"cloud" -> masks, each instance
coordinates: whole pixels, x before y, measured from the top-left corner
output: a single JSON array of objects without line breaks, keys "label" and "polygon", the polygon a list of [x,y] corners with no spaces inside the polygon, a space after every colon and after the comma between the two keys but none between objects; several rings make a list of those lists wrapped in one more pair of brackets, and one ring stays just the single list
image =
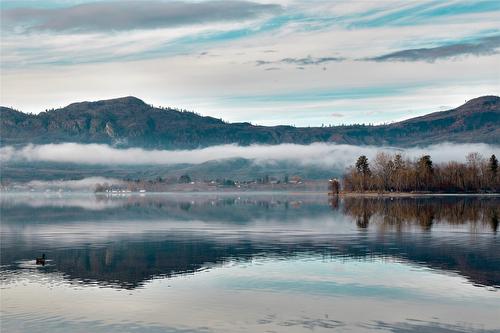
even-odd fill
[{"label": "cloud", "polygon": [[235,21],[254,18],[264,14],[279,13],[282,6],[274,4],[263,4],[247,1],[216,0],[201,2],[195,2],[173,1],[169,2],[157,1],[133,1],[104,1],[88,3],[62,8],[16,8],[2,10],[3,27],[23,27],[29,30],[70,31],[123,31],[135,29],[152,29],[224,21]]},{"label": "cloud", "polygon": [[285,58],[280,61],[280,62],[285,63],[299,65],[317,65],[329,62],[333,62],[342,61],[344,60],[344,58],[338,57],[326,57],[314,58],[310,56],[303,58]]},{"label": "cloud", "polygon": [[403,50],[369,58],[354,59],[342,57],[334,57],[332,56],[315,58],[309,55],[303,58],[284,58],[276,61],[260,60],[255,61],[257,66],[276,64],[289,64],[296,65],[301,67],[309,65],[318,65],[333,62],[340,62],[348,60],[369,61],[376,61],[380,62],[387,61],[422,61],[433,62],[439,59],[446,59],[466,55],[470,55],[479,56],[496,54],[499,47],[500,49],[500,35],[480,38],[470,42],[457,43],[430,48],[419,48]]},{"label": "cloud", "polygon": [[[406,6],[410,15],[418,5],[421,15],[442,5],[435,2],[416,3],[404,1],[385,2],[321,1],[249,0],[254,2],[280,4],[278,16],[266,10],[253,19],[239,19],[151,29],[94,31],[86,33],[74,27],[67,31],[34,30],[41,22],[28,22],[22,17],[5,22],[15,8],[13,4],[2,6],[2,33],[0,44],[2,79],[1,104],[36,113],[46,108],[59,107],[77,100],[104,99],[122,95],[136,95],[149,100],[156,105],[172,105],[230,121],[275,125],[285,123],[300,126],[318,126],[326,122],[339,122],[329,115],[333,112],[345,113],[342,123],[367,122],[380,123],[422,115],[436,109],[437,105],[457,105],[467,99],[488,94],[498,94],[497,56],[451,58],[435,63],[423,61],[351,61],[355,59],[380,56],[399,50],[443,46],[439,41],[456,44],[498,34],[498,11],[490,8],[477,11],[482,5],[466,3],[472,14],[462,9],[457,16],[447,9],[434,14],[431,20],[413,25],[383,24],[379,21],[367,25],[357,24],[396,12]],[[57,10],[68,11],[77,2],[86,2],[89,7],[105,4],[124,7],[122,1],[89,3],[93,0],[14,1],[18,11],[21,5],[55,16]],[[318,66],[281,63],[256,66],[257,59],[264,61],[324,62]],[[201,6],[207,2],[186,0],[185,6]],[[345,61],[324,63],[327,58],[346,57]],[[375,116],[367,115],[366,110],[384,110]],[[172,1],[157,2],[169,7]],[[459,1],[444,6],[461,6]],[[268,67],[282,70],[265,71]],[[411,20],[407,14],[400,19]],[[243,104],[239,97],[247,98]],[[328,71],[320,70],[327,65]],[[351,98],[349,91],[357,97]]]},{"label": "cloud", "polygon": [[353,164],[359,155],[365,155],[372,159],[378,152],[383,151],[391,153],[399,152],[410,158],[416,158],[428,153],[436,163],[451,161],[464,161],[466,153],[477,152],[485,156],[489,156],[494,153],[500,156],[500,147],[484,144],[455,144],[449,143],[405,149],[389,147],[360,146],[326,143],[315,143],[308,145],[291,144],[238,146],[234,144],[214,146],[200,149],[188,150],[145,150],[140,148],[118,149],[107,145],[97,144],[87,144],[65,143],[62,144],[30,145],[20,148],[9,146],[0,148],[0,159],[1,163],[21,161],[38,162],[38,161],[86,164],[117,165],[168,165],[184,163],[191,164],[198,164],[210,161],[235,158],[244,158],[252,160],[256,163],[270,163],[278,161],[297,163],[306,166],[314,166],[341,169]]},{"label": "cloud", "polygon": [[458,43],[430,48],[425,48],[409,49],[395,52],[371,58],[365,59],[363,60],[386,61],[422,61],[433,62],[439,59],[453,58],[458,56],[471,55],[478,56],[496,54],[497,50],[500,46],[500,35],[496,36],[493,36],[481,38],[475,41],[471,42]]},{"label": "cloud", "polygon": [[338,57],[321,57],[315,58],[310,56],[302,58],[291,58],[289,57],[274,61],[258,60],[254,63],[258,66],[273,64],[288,64],[301,66],[312,65],[318,65],[330,62],[337,62],[344,61],[346,58]]}]

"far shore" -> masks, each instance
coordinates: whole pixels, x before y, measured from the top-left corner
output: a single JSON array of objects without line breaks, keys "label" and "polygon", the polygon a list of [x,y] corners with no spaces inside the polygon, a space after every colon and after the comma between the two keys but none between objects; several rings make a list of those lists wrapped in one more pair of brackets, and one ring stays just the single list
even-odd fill
[{"label": "far shore", "polygon": [[427,197],[450,196],[465,196],[488,197],[500,197],[500,193],[452,193],[430,192],[346,192],[342,191],[337,194],[325,191],[289,190],[246,190],[244,191],[218,190],[212,191],[158,191],[136,192],[119,192],[115,193],[105,192],[83,191],[31,191],[0,191],[4,195],[8,194],[19,195],[23,195],[27,194],[34,195],[65,195],[92,194],[97,196],[116,197],[138,196],[157,195],[247,195],[313,195],[329,197],[368,197],[372,198],[381,197],[385,198],[398,197]]}]

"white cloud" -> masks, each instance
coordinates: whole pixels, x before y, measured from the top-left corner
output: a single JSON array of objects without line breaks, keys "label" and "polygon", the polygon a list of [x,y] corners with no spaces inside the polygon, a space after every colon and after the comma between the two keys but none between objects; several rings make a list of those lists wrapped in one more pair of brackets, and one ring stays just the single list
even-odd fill
[{"label": "white cloud", "polygon": [[200,2],[171,1],[167,2],[151,0],[145,1],[129,0],[127,1],[97,1],[70,6],[47,8],[20,8],[2,9],[3,28],[25,29],[29,32],[41,30],[74,32],[91,31],[125,31],[137,29],[152,29],[164,27],[198,24],[221,21],[236,21],[255,17],[265,14],[280,12],[281,6],[273,4],[261,4],[248,1],[234,0],[211,0]]}]

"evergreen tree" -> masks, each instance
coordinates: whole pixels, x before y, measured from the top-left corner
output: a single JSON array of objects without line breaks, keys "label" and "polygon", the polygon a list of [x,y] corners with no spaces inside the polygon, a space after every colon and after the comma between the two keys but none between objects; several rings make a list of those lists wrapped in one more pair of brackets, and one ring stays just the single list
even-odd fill
[{"label": "evergreen tree", "polygon": [[498,169],[498,161],[495,155],[494,154],[490,157],[489,164],[489,170],[493,177],[496,177]]},{"label": "evergreen tree", "polygon": [[405,165],[404,165],[405,163],[403,159],[401,154],[396,154],[394,157],[394,166],[395,170],[399,170],[403,169]]},{"label": "evergreen tree", "polygon": [[355,166],[358,172],[359,173],[365,176],[367,176],[371,174],[371,170],[370,169],[368,159],[365,155],[361,155],[358,159]]},{"label": "evergreen tree", "polygon": [[361,191],[366,191],[369,187],[369,182],[371,174],[371,170],[370,169],[368,160],[366,156],[362,154],[358,159],[355,166],[357,172],[361,177],[360,183],[360,187]]},{"label": "evergreen tree", "polygon": [[488,170],[490,174],[489,184],[489,188],[494,190],[496,191],[500,190],[500,185],[497,179],[498,175],[498,160],[494,154],[490,157],[489,161]]},{"label": "evergreen tree", "polygon": [[430,156],[428,155],[423,155],[418,161],[418,165],[419,171],[423,171],[421,172],[432,174],[433,172],[433,164]]}]

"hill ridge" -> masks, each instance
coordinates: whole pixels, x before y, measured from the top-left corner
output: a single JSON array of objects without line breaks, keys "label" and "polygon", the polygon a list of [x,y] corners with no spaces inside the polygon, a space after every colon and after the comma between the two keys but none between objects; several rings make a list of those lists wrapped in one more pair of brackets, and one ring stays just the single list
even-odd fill
[{"label": "hill ridge", "polygon": [[168,149],[195,148],[219,144],[235,143],[240,145],[293,143],[304,144],[315,142],[331,142],[362,145],[380,145],[411,146],[449,141],[462,143],[477,142],[500,144],[500,96],[488,95],[473,99],[454,109],[430,113],[426,115],[384,125],[351,125],[327,127],[257,126],[246,122],[234,123],[227,123],[219,119],[171,108],[163,108],[153,107],[137,97],[129,96],[91,102],[82,102],[72,103],[65,107],[40,113],[36,115],[24,113],[10,108],[1,107],[0,128],[0,145],[20,145],[30,143],[38,144],[68,142],[118,144],[125,147],[164,148]]}]

